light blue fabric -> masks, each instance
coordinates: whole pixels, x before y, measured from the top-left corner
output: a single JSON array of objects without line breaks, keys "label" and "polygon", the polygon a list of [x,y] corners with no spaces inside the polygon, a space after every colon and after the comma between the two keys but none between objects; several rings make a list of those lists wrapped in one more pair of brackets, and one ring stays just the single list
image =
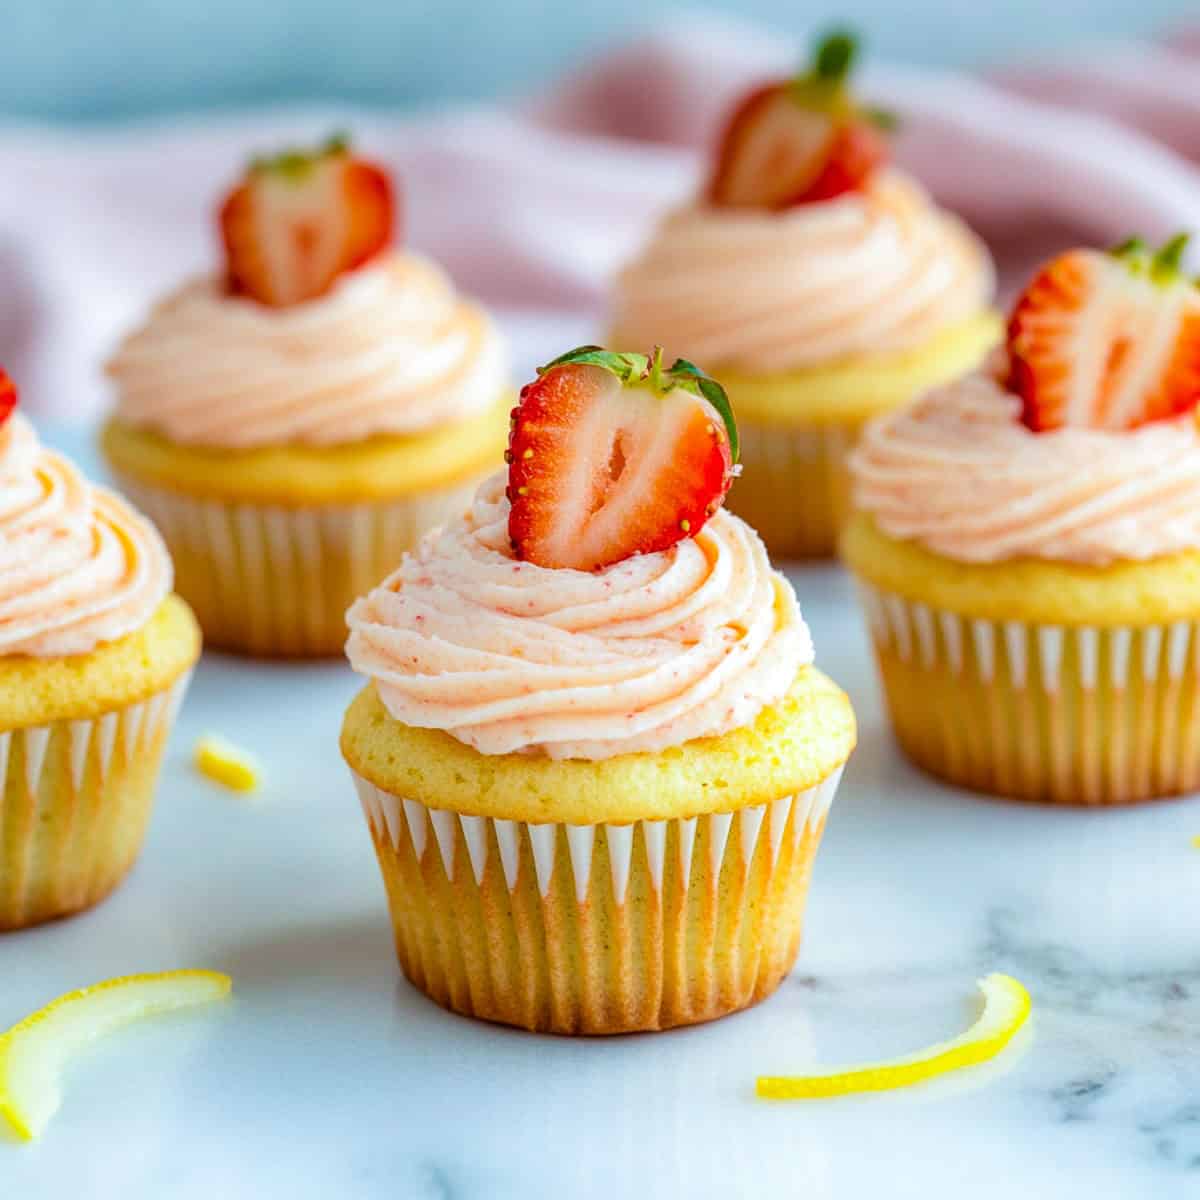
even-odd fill
[{"label": "light blue fabric", "polygon": [[[627,37],[678,7],[662,0],[86,0],[1,0],[0,5],[0,116],[95,121],[264,103],[335,98],[388,105],[416,105],[460,97],[481,98],[529,88],[561,73],[585,54]],[[795,31],[823,23],[830,13],[864,31],[877,54],[924,63],[974,63],[1021,53],[1049,53],[1087,37],[1151,32],[1196,11],[1188,0],[1016,0],[1001,5],[962,0],[843,0],[835,5],[808,4],[800,0],[717,0],[708,7]]]}]

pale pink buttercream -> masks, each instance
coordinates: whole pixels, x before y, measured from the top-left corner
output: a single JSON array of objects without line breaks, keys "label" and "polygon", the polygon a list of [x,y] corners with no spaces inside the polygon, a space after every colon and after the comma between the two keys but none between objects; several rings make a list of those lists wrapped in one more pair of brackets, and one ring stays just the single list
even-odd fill
[{"label": "pale pink buttercream", "polygon": [[658,344],[710,368],[729,367],[756,373],[771,373],[915,347],[957,322],[977,314],[989,304],[994,290],[994,271],[985,247],[958,219],[936,208],[917,184],[900,173],[882,171],[867,191],[777,212],[712,208],[698,203],[667,216],[641,255],[619,277],[612,319],[615,339],[635,349]]},{"label": "pale pink buttercream", "polygon": [[177,443],[238,449],[286,444],[333,445],[380,435],[414,434],[479,413],[496,402],[508,383],[507,349],[501,335],[483,309],[459,297],[448,277],[431,262],[411,254],[394,253],[341,279],[327,296],[290,308],[272,308],[227,293],[218,278],[190,282],[157,306],[144,325],[125,340],[107,367],[117,386],[117,416],[121,421],[159,433]]},{"label": "pale pink buttercream", "polygon": [[41,447],[32,426],[18,414],[0,428],[0,655],[52,657],[82,654],[127,635],[144,625],[172,588],[172,567],[165,548],[153,526],[107,490],[91,486],[68,460]]},{"label": "pale pink buttercream", "polygon": [[1123,433],[1075,427],[1035,434],[1021,422],[1021,399],[1006,391],[993,375],[980,373],[930,393],[907,410],[890,414],[869,425],[851,458],[855,502],[890,537],[913,540],[946,557],[969,562],[992,562],[1027,557],[1101,566],[1122,560],[1143,560],[1200,547],[1200,438],[1192,415],[1151,423]]},{"label": "pale pink buttercream", "polygon": [[483,483],[470,512],[459,521],[428,536],[391,576],[350,609],[348,653],[353,668],[375,680],[382,701],[395,719],[410,726],[441,729],[485,754],[540,753],[555,758],[601,759],[624,753],[656,750],[742,727],[787,693],[801,667],[812,660],[812,644],[789,583],[771,569],[761,541],[741,520],[722,509],[697,534],[667,551],[634,557],[596,573],[550,569],[514,559],[508,538],[504,473]]}]

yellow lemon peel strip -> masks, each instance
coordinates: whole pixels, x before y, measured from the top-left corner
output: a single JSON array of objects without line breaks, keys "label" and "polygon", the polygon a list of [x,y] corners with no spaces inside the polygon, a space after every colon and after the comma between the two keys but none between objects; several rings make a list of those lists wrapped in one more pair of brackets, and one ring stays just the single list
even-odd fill
[{"label": "yellow lemon peel strip", "polygon": [[227,998],[233,985],[230,977],[213,971],[182,970],[156,974],[135,975],[110,980],[66,994],[25,1019],[0,1036],[0,1113],[24,1141],[38,1137],[61,1105],[61,1073],[72,1056],[90,1042],[137,1019]]},{"label": "yellow lemon peel strip", "polygon": [[261,772],[256,760],[248,753],[222,738],[215,735],[208,735],[198,740],[194,752],[194,763],[197,770],[210,779],[231,790],[244,792],[255,791],[260,785]]},{"label": "yellow lemon peel strip", "polygon": [[977,981],[984,997],[984,1009],[977,1021],[960,1036],[902,1057],[814,1075],[789,1077],[759,1077],[756,1086],[757,1096],[768,1099],[812,1099],[901,1088],[953,1071],[985,1062],[997,1056],[1009,1043],[1026,1022],[1031,1012],[1030,995],[1022,984],[1008,975],[995,973]]},{"label": "yellow lemon peel strip", "polygon": [[1191,839],[1191,843],[1194,848],[1200,849],[1200,835],[1196,835]]}]

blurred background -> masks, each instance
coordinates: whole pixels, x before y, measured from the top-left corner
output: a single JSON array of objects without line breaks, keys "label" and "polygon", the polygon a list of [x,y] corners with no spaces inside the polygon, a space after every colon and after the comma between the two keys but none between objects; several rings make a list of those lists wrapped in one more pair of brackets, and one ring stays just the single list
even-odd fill
[{"label": "blurred background", "polygon": [[519,375],[546,358],[545,349],[602,337],[613,276],[641,245],[664,212],[696,193],[724,113],[744,88],[799,67],[814,34],[837,23],[862,34],[862,94],[901,115],[894,160],[985,237],[998,263],[1003,300],[1045,254],[1072,243],[1111,244],[1136,231],[1159,243],[1180,229],[1200,229],[1200,8],[1183,0],[1013,0],[998,5],[951,0],[823,0],[715,0],[704,6],[633,0],[2,0],[0,31],[0,359],[19,379],[30,411],[47,420],[88,422],[110,403],[101,367],[118,338],[179,282],[220,266],[214,213],[251,152],[316,141],[341,128],[394,172],[403,194],[400,243],[439,262],[459,287],[489,305],[512,340]]},{"label": "blurred background", "polygon": [[[423,107],[459,98],[478,99],[538,90],[596,51],[673,17],[680,6],[658,0],[324,0],[5,0],[0,117],[94,122],[292,102],[336,99],[369,105]],[[861,28],[875,56],[918,64],[978,66],[1021,57],[1053,55],[1084,40],[1160,32],[1197,15],[1197,6],[1184,0],[1018,0],[997,4],[944,0],[847,0],[837,5],[779,0],[716,0],[705,7],[795,34],[833,19]]]}]

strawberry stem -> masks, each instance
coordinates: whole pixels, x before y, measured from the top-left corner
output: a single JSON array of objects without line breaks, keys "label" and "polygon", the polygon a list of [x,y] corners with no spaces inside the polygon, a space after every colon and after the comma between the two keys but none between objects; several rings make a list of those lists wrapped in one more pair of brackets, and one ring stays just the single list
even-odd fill
[{"label": "strawberry stem", "polygon": [[1182,232],[1172,237],[1154,256],[1151,265],[1151,275],[1156,281],[1163,282],[1169,281],[1179,274],[1183,256],[1190,239],[1190,234]]},{"label": "strawberry stem", "polygon": [[858,49],[858,39],[847,30],[835,30],[824,36],[816,46],[810,77],[831,84],[841,84],[851,71]]},{"label": "strawberry stem", "polygon": [[858,37],[848,30],[836,30],[828,33],[818,41],[814,49],[810,67],[793,78],[788,86],[793,99],[804,108],[823,114],[838,123],[857,121],[867,122],[886,132],[893,132],[900,124],[896,115],[885,109],[858,105],[851,94],[848,81],[858,57],[860,44]]},{"label": "strawberry stem", "polygon": [[293,147],[271,154],[257,155],[250,160],[250,171],[256,173],[273,173],[300,182],[321,160],[349,152],[350,138],[344,131],[335,133],[312,149]]},{"label": "strawberry stem", "polygon": [[646,376],[655,395],[662,395],[673,387],[671,382],[664,380],[663,365],[663,349],[662,345],[656,345],[649,359],[646,371]]}]

